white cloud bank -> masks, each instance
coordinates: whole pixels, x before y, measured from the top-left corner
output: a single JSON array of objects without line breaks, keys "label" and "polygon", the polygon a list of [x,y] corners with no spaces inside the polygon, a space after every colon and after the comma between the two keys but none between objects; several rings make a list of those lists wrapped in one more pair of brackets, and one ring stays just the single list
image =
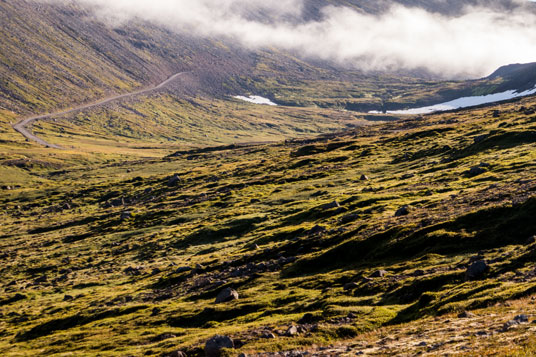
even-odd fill
[{"label": "white cloud bank", "polygon": [[[507,11],[481,7],[466,8],[462,14],[450,17],[432,13],[419,9],[395,5],[379,16],[361,13],[346,7],[326,6],[322,11],[322,19],[313,21],[297,21],[304,6],[304,0],[72,0],[68,0],[94,6],[97,16],[116,22],[136,18],[158,23],[174,30],[206,37],[225,37],[253,49],[273,47],[291,51],[308,57],[333,61],[367,70],[404,69],[408,70],[425,68],[433,73],[447,77],[462,76],[478,77],[489,74],[498,67],[505,64],[536,61],[536,15],[521,9]],[[260,20],[258,14],[264,14],[270,21]]]}]

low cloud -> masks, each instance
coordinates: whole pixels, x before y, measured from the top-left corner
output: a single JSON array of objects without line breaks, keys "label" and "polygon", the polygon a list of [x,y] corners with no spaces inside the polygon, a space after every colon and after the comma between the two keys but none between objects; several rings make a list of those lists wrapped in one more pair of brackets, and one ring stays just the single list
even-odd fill
[{"label": "low cloud", "polygon": [[185,32],[197,36],[223,38],[237,42],[248,48],[255,49],[274,47],[296,53],[306,57],[331,61],[365,70],[411,70],[424,68],[432,73],[445,77],[477,77],[489,74],[498,67],[505,64],[536,61],[536,14],[528,12],[524,6],[514,7],[507,11],[493,7],[467,7],[456,15],[446,16],[420,9],[394,5],[380,14],[367,14],[348,7],[325,6],[315,20],[301,20],[307,3],[301,0],[69,0],[90,6],[98,17],[116,24],[135,18],[157,23],[179,32]]}]

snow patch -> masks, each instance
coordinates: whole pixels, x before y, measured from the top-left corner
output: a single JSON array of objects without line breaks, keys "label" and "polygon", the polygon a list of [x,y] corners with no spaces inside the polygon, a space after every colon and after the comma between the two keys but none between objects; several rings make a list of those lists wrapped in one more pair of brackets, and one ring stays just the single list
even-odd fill
[{"label": "snow patch", "polygon": [[[426,114],[470,107],[497,102],[503,101],[525,96],[531,95],[536,93],[536,86],[532,89],[520,92],[513,90],[487,95],[480,96],[464,97],[431,106],[409,109],[405,110],[387,111],[388,114],[411,115]],[[382,114],[378,111],[371,111],[370,114]]]},{"label": "snow patch", "polygon": [[277,106],[277,104],[273,102],[269,99],[259,96],[256,96],[252,95],[248,97],[242,96],[234,96],[234,98],[249,102],[251,103],[265,105]]}]

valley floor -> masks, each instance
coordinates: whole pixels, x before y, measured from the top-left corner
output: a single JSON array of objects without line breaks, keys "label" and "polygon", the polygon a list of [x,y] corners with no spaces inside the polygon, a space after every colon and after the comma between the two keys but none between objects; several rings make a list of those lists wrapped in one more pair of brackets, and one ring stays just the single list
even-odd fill
[{"label": "valley floor", "polygon": [[[152,155],[132,155],[124,148],[91,154],[76,147],[68,150],[39,149],[27,144],[32,157],[4,157],[0,162],[0,173],[5,173],[0,189],[0,355],[12,356],[33,355],[164,356],[180,350],[189,356],[204,355],[205,341],[217,334],[232,337],[235,348],[224,353],[256,355],[298,355],[305,352],[318,355],[414,355],[418,354],[519,355],[534,353],[536,275],[534,264],[536,257],[536,99],[531,97],[499,106],[446,113],[362,127],[323,137],[249,146],[232,145],[175,151],[170,155],[169,147],[155,145],[144,150]],[[227,301],[215,303],[217,296],[229,289],[236,291]],[[55,123],[42,126],[52,134]]]}]

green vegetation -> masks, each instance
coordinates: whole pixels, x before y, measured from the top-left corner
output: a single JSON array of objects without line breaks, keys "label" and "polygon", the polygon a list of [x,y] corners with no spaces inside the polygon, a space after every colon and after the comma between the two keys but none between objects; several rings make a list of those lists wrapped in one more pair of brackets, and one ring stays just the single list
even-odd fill
[{"label": "green vegetation", "polygon": [[[68,150],[44,149],[18,140],[1,143],[10,150],[0,164],[2,175],[0,254],[4,263],[0,275],[0,355],[62,355],[68,353],[106,356],[125,355],[162,355],[179,349],[200,356],[205,340],[216,334],[226,334],[238,341],[237,353],[319,348],[341,342],[345,349],[375,354],[427,351],[434,346],[419,346],[421,336],[439,344],[438,351],[460,351],[462,344],[478,355],[511,348],[520,353],[533,353],[535,345],[528,326],[514,331],[498,332],[514,313],[536,314],[528,299],[536,292],[534,269],[536,224],[534,131],[536,121],[528,109],[536,107],[534,98],[490,108],[463,111],[366,126],[314,139],[205,148],[174,147],[156,142],[166,134],[174,141],[180,130],[171,126],[170,133],[164,134],[165,118],[190,117],[193,124],[204,111],[190,111],[187,103],[179,102],[181,108],[154,116],[155,111],[173,107],[171,96],[161,96],[153,106],[149,100],[118,107],[121,116],[134,109],[148,118],[143,131],[134,120],[121,127],[104,128],[112,110],[77,116],[74,121],[39,124],[47,139],[73,145],[90,129],[104,138],[125,137],[124,142],[99,141],[100,152],[90,153],[88,141]],[[335,115],[331,110],[254,107],[238,102],[214,102],[214,108],[201,102],[205,111],[247,116],[271,116],[275,124],[273,141],[286,134],[285,116],[305,112],[308,116]],[[450,337],[447,326],[471,330],[474,326],[495,331],[496,337],[481,343],[470,337],[458,341]],[[487,260],[490,269],[474,280],[465,272],[472,261]],[[227,286],[239,292],[240,299],[215,305],[215,297]],[[478,308],[470,326],[455,314]],[[284,334],[291,323],[298,323],[298,333],[292,337]],[[139,137],[153,144],[144,148],[136,147]],[[71,137],[54,134],[60,124]],[[206,131],[211,142],[218,143],[216,134]],[[268,329],[276,338],[260,337]]]}]

